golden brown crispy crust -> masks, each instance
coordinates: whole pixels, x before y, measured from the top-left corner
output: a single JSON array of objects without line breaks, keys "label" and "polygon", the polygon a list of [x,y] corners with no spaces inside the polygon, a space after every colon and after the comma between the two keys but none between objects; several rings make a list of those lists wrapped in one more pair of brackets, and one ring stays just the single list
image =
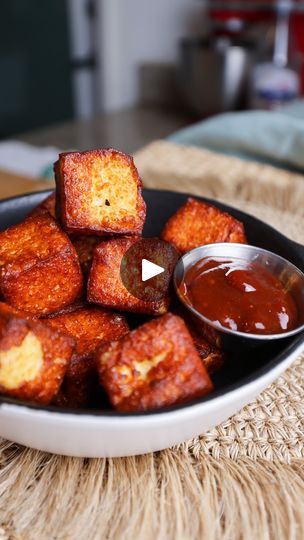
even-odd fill
[{"label": "golden brown crispy crust", "polygon": [[[95,248],[100,241],[100,236],[79,235],[73,234],[69,236],[70,240],[74,246],[77,253],[82,270],[86,276],[89,271],[92,262],[93,252]],[[44,213],[49,213],[56,220],[56,209],[55,211],[56,198],[55,191],[45,199],[36,207],[30,212],[29,216],[35,216],[40,215]]]},{"label": "golden brown crispy crust", "polygon": [[78,256],[82,270],[85,275],[88,275],[92,262],[94,250],[101,240],[100,236],[78,235],[71,235],[70,239],[74,246]]},{"label": "golden brown crispy crust", "polygon": [[5,300],[14,307],[38,315],[51,313],[71,303],[82,294],[83,286],[83,278],[76,252],[66,234],[62,232],[54,219],[46,213],[26,218],[23,222],[0,233],[0,290]]},{"label": "golden brown crispy crust", "polygon": [[73,407],[83,407],[88,405],[92,391],[92,387],[94,383],[95,365],[94,353],[99,345],[108,341],[119,339],[129,332],[128,325],[124,316],[101,308],[90,306],[77,307],[74,311],[62,313],[45,319],[46,323],[53,328],[72,336],[75,340],[76,346],[72,359],[68,367],[63,384],[53,402],[58,406]]},{"label": "golden brown crispy crust", "polygon": [[218,334],[210,327],[206,325],[202,328],[201,324],[195,320],[182,304],[179,303],[174,306],[174,313],[181,317],[184,321],[190,333],[196,348],[209,374],[211,375],[220,369],[224,362],[224,354],[220,346],[220,340],[216,339]]},{"label": "golden brown crispy crust", "polygon": [[103,346],[97,352],[96,360],[101,384],[105,389],[114,408],[120,411],[140,411],[151,410],[176,404],[187,402],[211,392],[213,385],[203,364],[196,350],[191,337],[182,319],[172,314],[168,313],[141,326],[120,340]]},{"label": "golden brown crispy crust", "polygon": [[88,304],[83,298],[78,300],[77,300],[71,304],[60,309],[55,312],[48,314],[44,317],[47,321],[48,320],[52,318],[56,318],[57,316],[66,314],[71,313],[81,308],[84,308],[88,306]]},{"label": "golden brown crispy crust", "polygon": [[71,233],[105,235],[113,233],[120,235],[139,235],[142,231],[146,214],[146,206],[142,196],[142,183],[135,166],[132,157],[110,148],[83,152],[72,152],[60,154],[59,159],[54,166],[57,191],[56,206],[57,215],[66,231]]},{"label": "golden brown crispy crust", "polygon": [[124,237],[126,238],[112,239],[101,242],[95,250],[91,269],[88,282],[88,301],[121,311],[126,311],[149,314],[163,314],[168,311],[169,303],[169,296],[158,301],[150,302],[139,299],[130,294],[121,281],[120,268],[122,259],[128,249],[139,240],[135,237]]},{"label": "golden brown crispy crust", "polygon": [[69,336],[63,334],[34,318],[30,318],[28,314],[20,312],[3,303],[0,303],[0,393],[13,397],[31,401],[44,405],[49,404],[58,391],[61,384],[74,349],[74,340]]},{"label": "golden brown crispy crust", "polygon": [[56,209],[55,211],[56,197],[55,192],[53,192],[47,197],[37,206],[29,213],[29,216],[33,216],[40,215],[43,213],[48,213],[54,218],[56,218]]},{"label": "golden brown crispy crust", "polygon": [[85,355],[91,355],[102,342],[116,340],[129,332],[127,321],[123,315],[104,309],[94,306],[85,306],[70,312],[52,316],[48,318],[44,319],[47,324],[59,330],[72,336],[76,342],[75,354],[82,356]]},{"label": "golden brown crispy crust", "polygon": [[192,337],[195,346],[209,374],[212,375],[221,368],[224,362],[224,354],[222,350],[215,345],[211,343],[192,325],[187,320],[187,327]]},{"label": "golden brown crispy crust", "polygon": [[202,245],[220,242],[228,242],[245,243],[247,242],[244,230],[243,224],[228,214],[211,205],[199,201],[193,198],[189,197],[187,201],[174,215],[170,217],[161,234],[161,238],[169,242],[182,254]]}]

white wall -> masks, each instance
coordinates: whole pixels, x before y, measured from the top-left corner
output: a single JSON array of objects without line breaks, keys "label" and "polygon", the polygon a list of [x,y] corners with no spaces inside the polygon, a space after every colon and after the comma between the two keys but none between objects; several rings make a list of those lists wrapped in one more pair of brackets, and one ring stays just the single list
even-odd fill
[{"label": "white wall", "polygon": [[177,46],[179,38],[192,32],[198,31],[203,21],[203,0],[97,0],[98,8],[98,17],[96,43],[99,67],[99,108],[105,110],[114,110],[133,105],[138,99],[137,89],[138,65],[145,61],[160,61],[169,62],[177,59]]},{"label": "white wall", "polygon": [[[93,52],[94,39],[91,22],[87,12],[87,0],[67,0],[69,27],[70,53],[71,60],[83,61],[92,56]],[[95,82],[93,68],[84,66],[73,70],[72,75],[72,81],[74,105],[75,114],[77,118],[86,118],[91,117],[95,110],[94,93],[95,91],[94,86]]]}]

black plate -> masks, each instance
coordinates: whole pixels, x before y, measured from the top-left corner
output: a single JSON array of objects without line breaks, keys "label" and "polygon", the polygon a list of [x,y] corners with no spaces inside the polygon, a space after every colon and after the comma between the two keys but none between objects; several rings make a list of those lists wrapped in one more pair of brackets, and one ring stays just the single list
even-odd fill
[{"label": "black plate", "polygon": [[[271,343],[247,353],[238,355],[234,354],[225,362],[224,366],[213,378],[215,389],[213,393],[189,404],[181,405],[160,410],[159,413],[191,406],[191,404],[207,401],[236,389],[258,378],[269,371],[284,360],[304,343],[304,335],[302,334],[291,338]],[[210,203],[227,212],[243,222],[249,243],[272,251],[289,260],[304,272],[304,247],[288,239],[273,228],[259,220],[247,214],[215,201],[195,196],[198,199]],[[166,191],[150,190],[146,189],[143,194],[147,205],[147,219],[144,230],[144,236],[158,236],[167,220],[185,201],[189,195],[185,194]],[[45,191],[0,201],[0,230],[19,222],[28,214],[30,210],[40,203],[52,191]],[[63,413],[74,412],[78,414],[110,415],[119,416],[130,415],[130,413],[118,413],[109,409],[75,410],[61,409],[52,406],[44,407],[33,404],[26,405],[34,408],[55,411],[59,410]],[[20,400],[1,397],[0,402],[5,403],[23,404]],[[147,414],[152,413],[131,413],[131,415]]]}]

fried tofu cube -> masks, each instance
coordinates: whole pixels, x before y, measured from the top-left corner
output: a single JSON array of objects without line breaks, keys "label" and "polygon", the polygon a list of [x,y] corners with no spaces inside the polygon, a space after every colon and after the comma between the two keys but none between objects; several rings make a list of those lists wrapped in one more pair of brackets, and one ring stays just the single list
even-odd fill
[{"label": "fried tofu cube", "polygon": [[88,282],[88,301],[110,308],[122,311],[130,311],[130,312],[160,315],[166,313],[169,307],[169,297],[166,291],[162,300],[151,301],[147,301],[136,297],[127,290],[123,283],[121,276],[121,265],[123,258],[130,247],[138,241],[138,238],[130,237],[126,237],[102,241],[95,250],[91,269]]},{"label": "fried tofu cube", "polygon": [[129,331],[128,325],[124,316],[107,310],[92,306],[77,307],[77,304],[75,310],[73,311],[52,315],[48,318],[44,320],[49,326],[73,337],[76,343],[74,354],[68,366],[64,380],[59,392],[53,401],[56,405],[68,407],[84,407],[89,404],[94,384],[94,375],[96,374],[94,353],[101,344],[112,340],[116,340],[126,335]]},{"label": "fried tofu cube", "polygon": [[244,230],[243,224],[228,214],[211,205],[199,201],[193,198],[189,197],[184,205],[178,209],[176,213],[170,217],[161,234],[161,238],[169,242],[182,254],[202,245],[221,242],[228,242],[245,243],[247,242]]},{"label": "fried tofu cube", "polygon": [[31,313],[35,315],[41,315],[53,312],[71,303],[82,294],[83,286],[83,278],[76,251],[65,233],[61,230],[56,222],[48,213],[29,217],[21,223],[11,227],[0,233],[0,291],[5,301],[14,307]]},{"label": "fried tofu cube", "polygon": [[74,347],[74,340],[69,336],[63,334],[45,324],[39,320],[30,317],[25,313],[18,311],[4,303],[0,303],[0,393],[9,396],[42,404],[49,404],[58,391],[73,353]]},{"label": "fried tofu cube", "polygon": [[103,346],[97,352],[96,359],[100,380],[114,408],[120,411],[141,411],[152,410],[176,404],[187,402],[212,392],[213,386],[208,374],[196,350],[191,337],[182,319],[175,315],[169,313],[161,317],[153,320],[142,325],[120,340]]},{"label": "fried tofu cube", "polygon": [[71,313],[77,310],[89,306],[84,298],[85,297],[82,297],[71,304],[70,304],[61,308],[55,312],[50,313],[52,314],[43,315],[40,320],[45,320],[47,321],[52,318],[59,316],[57,315],[62,315],[66,314]]},{"label": "fried tofu cube", "polygon": [[221,368],[224,362],[224,354],[222,350],[218,347],[210,342],[199,332],[197,328],[188,321],[185,321],[188,329],[192,337],[195,346],[209,374],[212,375]]},{"label": "fried tofu cube", "polygon": [[[69,237],[76,250],[83,273],[87,276],[92,262],[93,252],[95,248],[100,241],[100,236],[78,235],[73,235],[73,234]],[[40,215],[44,213],[49,213],[56,220],[56,212],[55,208],[56,200],[55,191],[45,199],[36,207],[32,210],[29,216],[35,216]]]},{"label": "fried tofu cube", "polygon": [[44,319],[47,324],[73,337],[76,343],[75,354],[81,357],[91,355],[101,343],[118,339],[130,331],[124,315],[105,309],[90,305],[79,306],[75,303],[75,309],[70,311],[66,310],[57,314],[53,314]]},{"label": "fried tofu cube", "polygon": [[40,215],[43,213],[48,213],[54,218],[56,218],[56,212],[55,208],[56,202],[56,197],[55,192],[53,192],[47,197],[37,206],[30,212],[29,216],[33,216]]},{"label": "fried tofu cube", "polygon": [[222,340],[221,333],[217,330],[201,320],[199,321],[193,316],[189,315],[185,316],[185,312],[184,314],[179,313],[185,321],[194,340],[194,341],[199,340],[201,335],[201,338],[206,340],[209,344],[217,350],[222,351]]},{"label": "fried tofu cube", "polygon": [[198,323],[196,320],[180,302],[174,306],[174,313],[181,317],[184,321],[191,335],[194,344],[209,374],[212,375],[221,368],[224,362],[224,354],[221,347],[221,342],[220,335],[208,325],[206,325],[200,321]]},{"label": "fried tofu cube", "polygon": [[132,157],[111,148],[81,152],[72,152],[60,154],[59,158],[54,167],[57,191],[57,214],[65,230],[70,233],[105,235],[113,233],[119,235],[137,235],[141,234],[145,220],[146,208],[142,195],[142,183],[135,166]]},{"label": "fried tofu cube", "polygon": [[93,254],[96,247],[100,242],[101,238],[97,236],[81,235],[71,235],[70,239],[77,253],[82,270],[85,276],[87,276],[90,270],[92,264]]}]

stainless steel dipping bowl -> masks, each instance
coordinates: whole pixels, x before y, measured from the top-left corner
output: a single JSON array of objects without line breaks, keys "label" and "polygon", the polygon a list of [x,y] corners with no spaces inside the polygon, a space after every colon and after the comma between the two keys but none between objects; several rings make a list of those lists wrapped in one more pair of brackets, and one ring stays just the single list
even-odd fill
[{"label": "stainless steel dipping bowl", "polygon": [[[221,347],[225,350],[238,351],[266,344],[275,340],[282,340],[304,331],[304,273],[289,261],[274,253],[261,248],[245,244],[227,243],[217,243],[202,246],[192,250],[184,255],[178,262],[175,268],[174,275],[174,285],[177,293],[180,299],[185,306],[202,325],[206,325],[217,331],[221,343]],[[295,300],[298,310],[298,322],[295,328],[287,332],[276,334],[259,334],[245,333],[226,328],[215,323],[196,310],[180,291],[180,286],[188,270],[197,262],[205,258],[214,258],[212,257],[225,259],[236,258],[251,263],[256,263],[266,268],[283,283]]]}]

